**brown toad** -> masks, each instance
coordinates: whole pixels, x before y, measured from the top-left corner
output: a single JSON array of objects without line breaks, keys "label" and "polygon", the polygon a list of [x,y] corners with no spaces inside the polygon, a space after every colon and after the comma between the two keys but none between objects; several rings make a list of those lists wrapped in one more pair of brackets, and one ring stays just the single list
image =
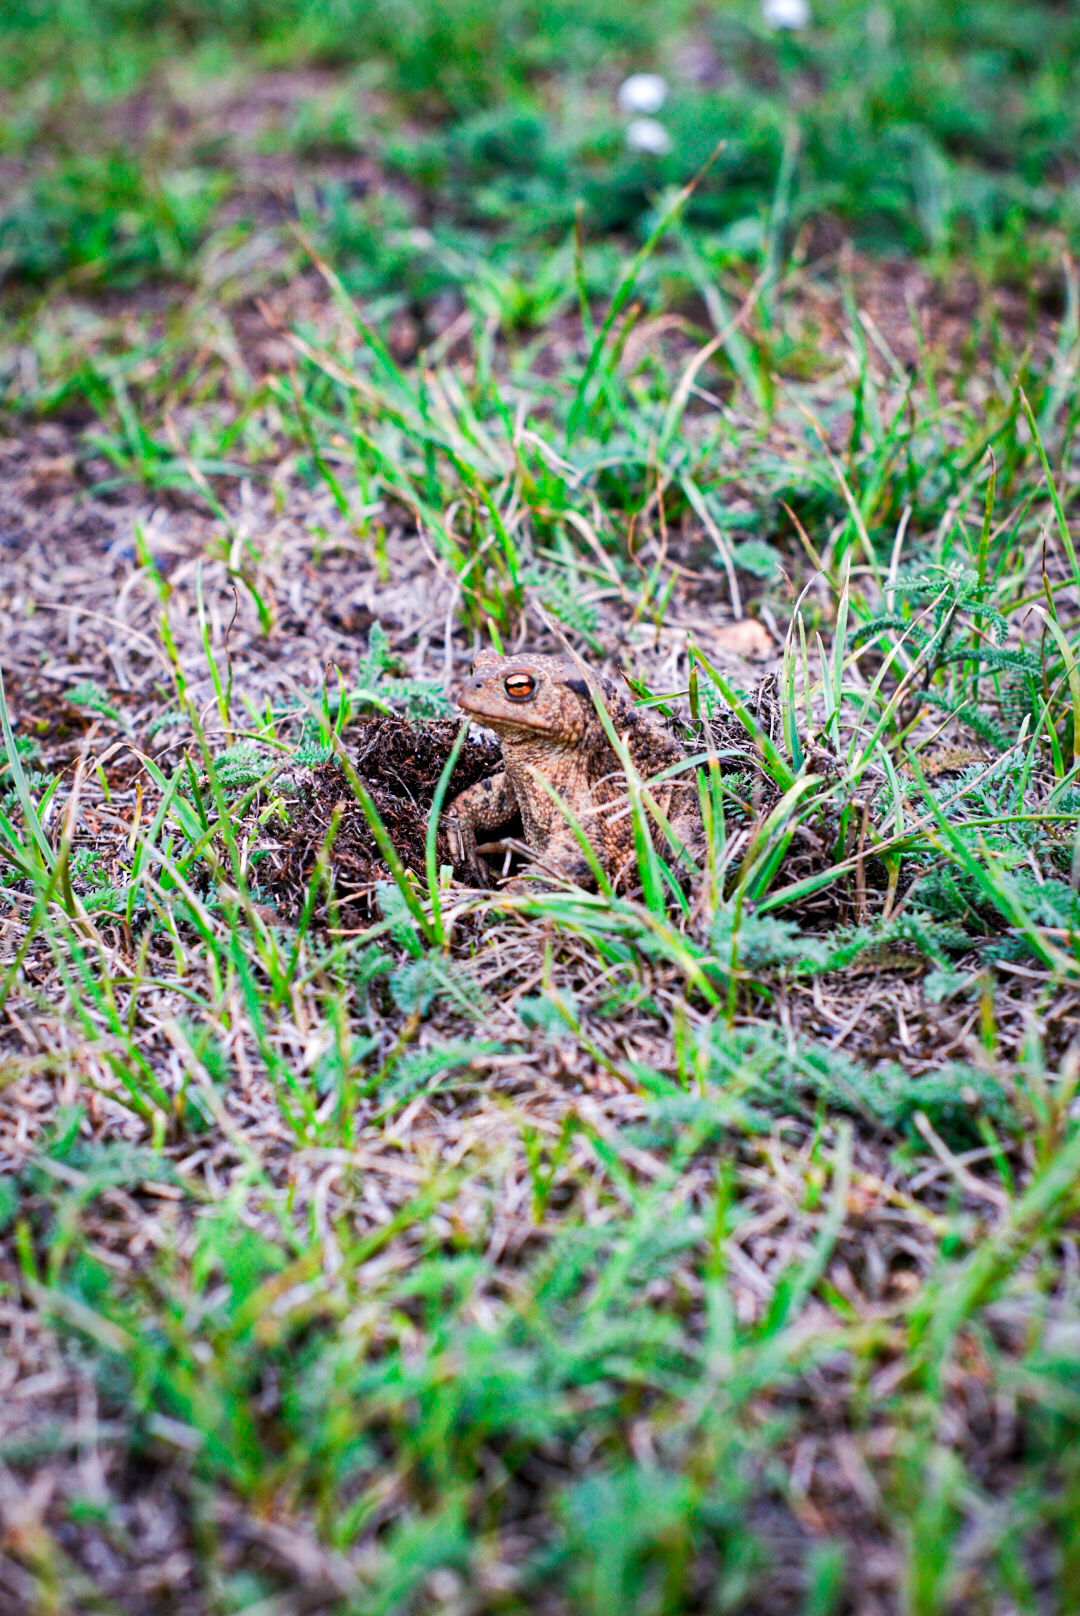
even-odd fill
[{"label": "brown toad", "polygon": [[[544,874],[594,887],[593,872],[565,815],[543,786],[552,788],[577,818],[606,874],[614,881],[635,864],[634,830],[625,774],[594,704],[593,691],[599,696],[644,785],[685,757],[677,741],[654,725],[605,679],[587,679],[570,658],[541,655],[502,656],[482,651],[456,698],[460,709],[498,734],[505,770],[462,791],[447,810],[451,831],[457,830],[458,857],[478,883],[484,882],[477,854],[477,832],[494,832],[520,814],[526,843]],[[701,852],[702,827],[695,775],[692,771],[649,787],[651,795],[677,837],[695,859]],[[672,866],[678,857],[650,815],[653,842]]]}]

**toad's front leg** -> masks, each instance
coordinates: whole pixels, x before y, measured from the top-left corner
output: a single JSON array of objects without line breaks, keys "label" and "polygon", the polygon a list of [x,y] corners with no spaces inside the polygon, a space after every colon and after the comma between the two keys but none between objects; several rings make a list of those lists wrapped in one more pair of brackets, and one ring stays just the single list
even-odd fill
[{"label": "toad's front leg", "polygon": [[488,832],[497,830],[509,823],[519,811],[517,799],[507,774],[503,772],[473,784],[457,795],[443,815],[455,864],[463,865],[476,885],[485,886],[489,884],[481,868],[477,852],[477,831]]}]

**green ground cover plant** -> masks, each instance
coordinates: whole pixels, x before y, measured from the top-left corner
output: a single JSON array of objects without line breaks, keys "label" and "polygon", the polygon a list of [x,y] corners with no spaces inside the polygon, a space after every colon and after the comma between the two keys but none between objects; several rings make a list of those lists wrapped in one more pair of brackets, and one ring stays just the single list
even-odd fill
[{"label": "green ground cover plant", "polygon": [[[336,1613],[1062,1613],[1080,1608],[1080,1043],[1080,571],[1076,557],[1078,20],[1072,7],[818,1],[806,27],[775,30],[757,5],[319,4],[34,0],[0,25],[0,1608],[14,1612]],[[499,757],[456,718],[451,689],[485,645],[579,652],[680,734],[707,831],[696,868],[655,817],[649,782],[628,771],[638,867],[623,881],[473,890],[456,877],[440,810]],[[616,90],[631,70],[664,74],[666,152],[633,149]]]}]

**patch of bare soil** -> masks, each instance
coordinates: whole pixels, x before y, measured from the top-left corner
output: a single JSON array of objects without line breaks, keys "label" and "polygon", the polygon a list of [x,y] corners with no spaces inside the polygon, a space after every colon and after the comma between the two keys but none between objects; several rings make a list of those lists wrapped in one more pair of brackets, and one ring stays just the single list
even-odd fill
[{"label": "patch of bare soil", "polygon": [[[1034,367],[1044,366],[1053,353],[1060,329],[1065,282],[1047,278],[1023,287],[1001,284],[988,288],[963,271],[937,278],[921,265],[908,260],[875,258],[855,251],[839,236],[829,251],[809,255],[803,268],[789,278],[786,305],[795,325],[812,334],[815,348],[838,356],[849,350],[854,335],[864,345],[869,370],[879,386],[894,386],[929,367],[940,395],[948,399],[961,391],[970,397],[972,384],[1004,348],[1018,361],[1026,351]],[[842,283],[850,286],[862,332],[853,334]]]}]

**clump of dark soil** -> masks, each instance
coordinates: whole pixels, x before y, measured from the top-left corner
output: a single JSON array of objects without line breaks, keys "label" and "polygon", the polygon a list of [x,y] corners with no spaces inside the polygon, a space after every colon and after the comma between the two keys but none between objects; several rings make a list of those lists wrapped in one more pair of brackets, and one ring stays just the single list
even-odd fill
[{"label": "clump of dark soil", "polygon": [[[285,916],[296,914],[305,901],[336,812],[341,813],[329,855],[330,880],[339,919],[346,925],[368,921],[374,914],[373,888],[390,875],[370,828],[341,768],[333,762],[314,767],[302,793],[301,806],[260,869],[261,890]],[[354,765],[404,866],[422,876],[424,872],[427,822],[435,790],[459,730],[454,720],[412,724],[395,715],[381,716],[361,726],[353,756]],[[495,739],[468,736],[449,782],[445,802],[478,780],[494,774],[501,766],[501,752]],[[440,827],[436,851],[440,865],[452,862],[448,838]],[[314,919],[326,923],[328,908],[324,892],[316,906]]]},{"label": "clump of dark soil", "polygon": [[[354,756],[357,773],[369,789],[387,789],[396,797],[420,806],[425,819],[440,777],[459,730],[459,722],[450,720],[413,724],[396,715],[379,717],[363,725]],[[490,776],[501,768],[501,751],[495,738],[471,735],[467,738],[449,783],[446,801],[478,780]],[[423,832],[419,865],[423,867]]]}]

